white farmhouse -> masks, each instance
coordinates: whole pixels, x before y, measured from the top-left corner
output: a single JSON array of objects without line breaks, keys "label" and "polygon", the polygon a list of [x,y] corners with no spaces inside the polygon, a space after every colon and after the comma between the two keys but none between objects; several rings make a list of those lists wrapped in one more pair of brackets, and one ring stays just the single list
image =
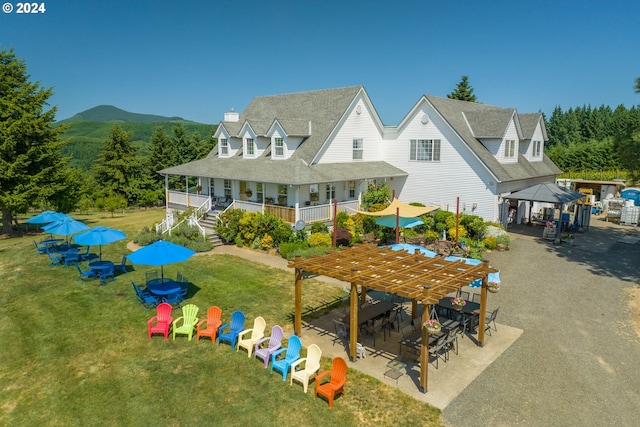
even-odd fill
[{"label": "white farmhouse", "polygon": [[167,211],[198,205],[200,212],[210,209],[212,204],[235,206],[249,211],[270,212],[293,224],[301,220],[306,223],[331,219],[332,213],[331,202],[338,199],[340,209],[350,212],[358,208],[359,198],[371,183],[387,183],[400,201],[437,205],[449,211],[459,210],[493,221],[504,220],[508,210],[502,198],[511,193],[539,183],[554,182],[560,171],[544,153],[544,143],[547,138],[542,113],[520,114],[513,108],[503,108],[424,95],[397,126],[384,126],[363,86],[256,97],[242,113],[228,112],[214,134],[219,143],[206,158],[162,170],[161,174],[197,178],[198,188],[167,189]]}]

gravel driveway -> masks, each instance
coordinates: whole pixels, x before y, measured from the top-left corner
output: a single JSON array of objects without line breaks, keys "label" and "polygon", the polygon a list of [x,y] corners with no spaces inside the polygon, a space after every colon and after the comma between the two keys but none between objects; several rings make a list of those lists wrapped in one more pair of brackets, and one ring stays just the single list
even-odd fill
[{"label": "gravel driveway", "polygon": [[628,306],[629,289],[638,288],[640,281],[640,243],[628,244],[618,242],[624,236],[640,236],[639,229],[594,221],[589,232],[577,237],[575,247],[554,245],[546,241],[512,235],[511,251],[488,253],[492,265],[501,269],[502,289],[495,300],[501,305],[498,322],[525,330],[521,337],[458,396],[443,412],[444,422],[456,426],[640,426],[640,373],[638,367],[640,356],[640,340],[631,323],[631,312]]}]

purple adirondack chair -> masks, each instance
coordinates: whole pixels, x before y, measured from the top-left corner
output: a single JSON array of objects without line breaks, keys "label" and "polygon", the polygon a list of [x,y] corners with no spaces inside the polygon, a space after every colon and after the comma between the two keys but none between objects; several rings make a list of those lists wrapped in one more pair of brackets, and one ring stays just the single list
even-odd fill
[{"label": "purple adirondack chair", "polygon": [[255,343],[254,359],[259,356],[264,362],[264,367],[267,368],[271,357],[271,354],[277,350],[280,349],[283,337],[283,330],[280,326],[276,325],[272,327],[271,336],[262,339]]}]

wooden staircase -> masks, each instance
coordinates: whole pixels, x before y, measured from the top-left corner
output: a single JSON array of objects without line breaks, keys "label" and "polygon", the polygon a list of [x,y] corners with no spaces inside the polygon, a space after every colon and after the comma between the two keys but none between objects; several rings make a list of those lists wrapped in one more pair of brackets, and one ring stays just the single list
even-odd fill
[{"label": "wooden staircase", "polygon": [[214,229],[219,213],[218,211],[209,211],[199,222],[200,226],[204,228],[206,236],[213,245],[213,247],[220,246],[224,244],[222,240]]}]

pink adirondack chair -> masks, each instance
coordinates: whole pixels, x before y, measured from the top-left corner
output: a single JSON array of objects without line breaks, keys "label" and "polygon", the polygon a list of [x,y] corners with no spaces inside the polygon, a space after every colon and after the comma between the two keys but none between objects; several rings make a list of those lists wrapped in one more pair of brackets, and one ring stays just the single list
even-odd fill
[{"label": "pink adirondack chair", "polygon": [[156,308],[157,314],[148,320],[148,336],[150,340],[153,333],[161,333],[164,335],[164,339],[168,340],[169,329],[173,321],[172,315],[172,306],[167,303],[160,303]]}]

